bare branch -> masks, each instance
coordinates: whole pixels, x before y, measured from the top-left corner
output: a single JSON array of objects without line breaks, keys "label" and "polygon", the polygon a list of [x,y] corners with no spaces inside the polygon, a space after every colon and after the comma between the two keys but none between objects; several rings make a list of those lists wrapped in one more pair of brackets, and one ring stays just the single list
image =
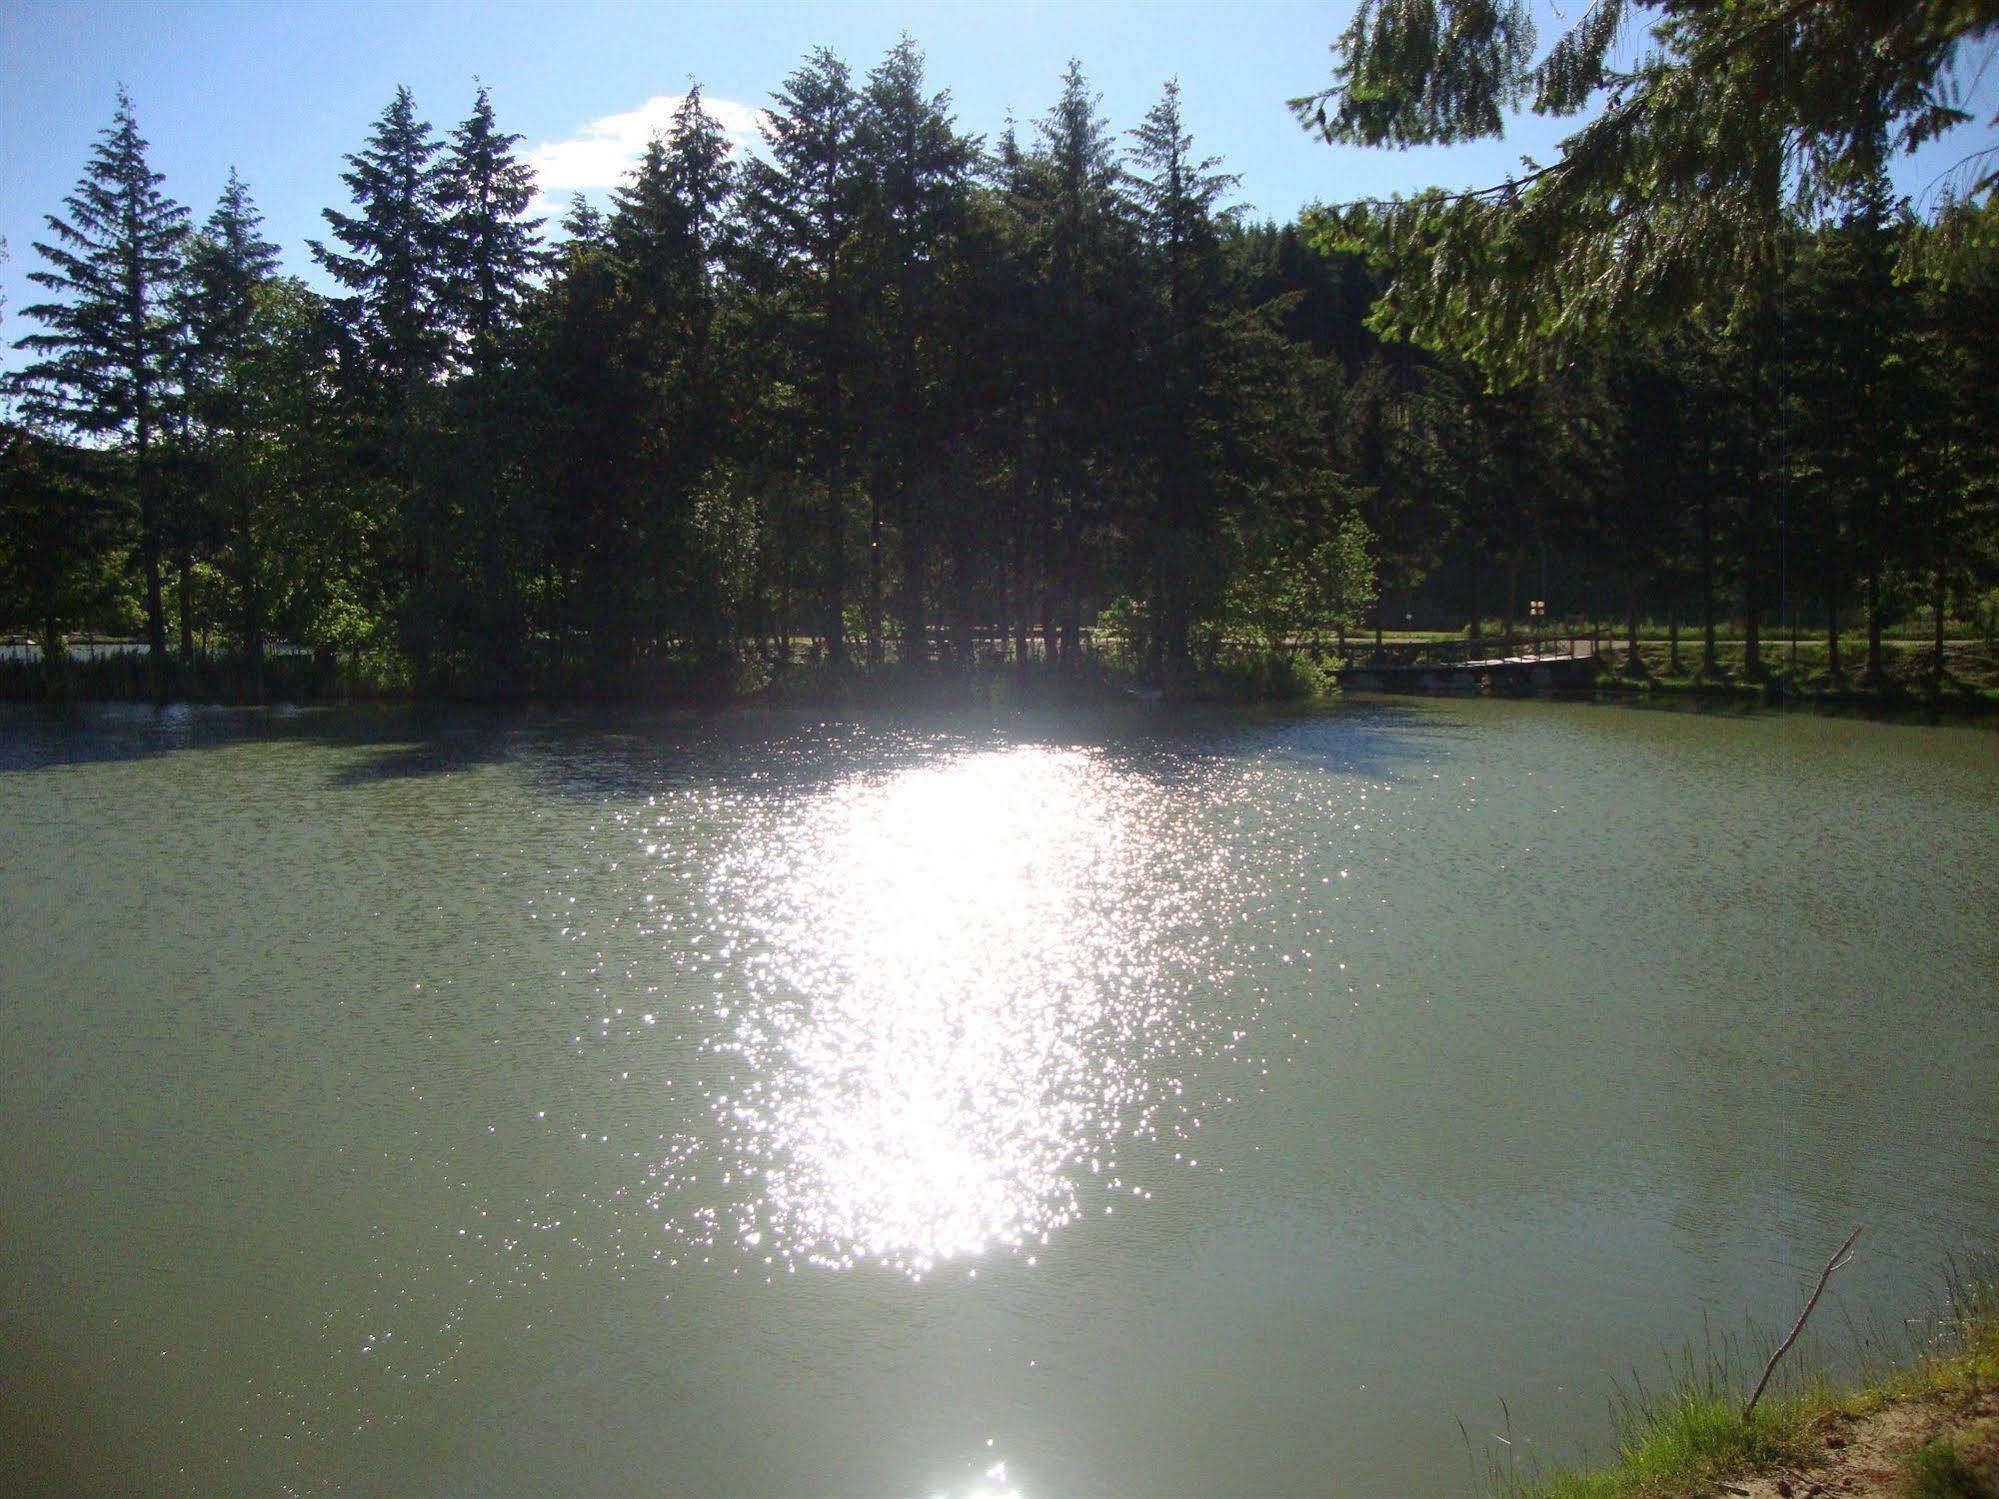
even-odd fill
[{"label": "bare branch", "polygon": [[1832,1274],[1849,1262],[1851,1247],[1863,1231],[1864,1225],[1855,1228],[1826,1264],[1808,1301],[1789,1334],[1771,1356],[1742,1413],[1742,1420],[1748,1422],[1778,1363],[1798,1339],[1817,1304]]}]

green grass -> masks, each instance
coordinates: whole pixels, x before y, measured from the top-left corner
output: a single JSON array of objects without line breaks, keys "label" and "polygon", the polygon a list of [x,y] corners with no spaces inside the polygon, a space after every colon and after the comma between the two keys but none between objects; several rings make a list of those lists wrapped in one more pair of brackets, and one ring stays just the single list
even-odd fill
[{"label": "green grass", "polygon": [[1811,1449],[1813,1423],[1823,1408],[1824,1394],[1815,1387],[1763,1402],[1749,1422],[1740,1416],[1744,1396],[1733,1380],[1713,1374],[1678,1385],[1655,1403],[1627,1404],[1620,1411],[1618,1448],[1611,1462],[1602,1468],[1562,1470],[1523,1484],[1490,1473],[1498,1490],[1512,1499],[1667,1499],[1692,1493],[1733,1473],[1802,1456]]},{"label": "green grass", "polygon": [[1682,1393],[1653,1414],[1647,1426],[1622,1444],[1615,1467],[1599,1471],[1559,1474],[1531,1492],[1545,1499],[1635,1499],[1685,1494],[1735,1472],[1800,1456],[1809,1448],[1809,1417],[1787,1402],[1744,1423],[1737,1401]]},{"label": "green grass", "polygon": [[[1805,1362],[1774,1400],[1768,1393],[1750,1421],[1743,1421],[1745,1363],[1731,1344],[1699,1363],[1684,1354],[1668,1392],[1654,1399],[1619,1397],[1617,1450],[1606,1465],[1522,1476],[1488,1462],[1481,1487],[1502,1499],[1681,1499],[1753,1470],[1814,1455],[1823,1423],[1833,1416],[1861,1417],[1897,1400],[1931,1400],[1950,1407],[1978,1392],[1999,1388],[1999,1281],[1964,1281],[1953,1272],[1946,1295],[1947,1312],[1899,1366],[1880,1366],[1878,1350],[1861,1350],[1877,1372],[1857,1385],[1840,1386]],[[1909,1499],[1999,1499],[1999,1424],[1987,1422],[1948,1434],[1911,1455],[1903,1474]],[[1961,1487],[1968,1480],[1987,1487]]]},{"label": "green grass", "polygon": [[1717,671],[1703,675],[1699,645],[1682,649],[1679,671],[1672,671],[1667,651],[1655,642],[1642,642],[1635,670],[1620,640],[1606,654],[1606,690],[1666,695],[1769,697],[1773,701],[1844,705],[1940,703],[1972,712],[1988,711],[1999,702],[1999,655],[1977,643],[1953,643],[1946,650],[1944,679],[1936,681],[1931,655],[1924,650],[1893,648],[1884,651],[1881,679],[1867,677],[1864,654],[1848,653],[1839,672],[1833,674],[1823,642],[1801,642],[1795,654],[1786,642],[1766,642],[1760,672],[1748,673],[1740,644],[1724,644],[1718,652]]},{"label": "green grass", "polygon": [[1906,1499],[1999,1499],[1999,1443],[1989,1431],[1978,1436],[1944,1435],[1925,1442],[1903,1460],[1899,1486]]}]

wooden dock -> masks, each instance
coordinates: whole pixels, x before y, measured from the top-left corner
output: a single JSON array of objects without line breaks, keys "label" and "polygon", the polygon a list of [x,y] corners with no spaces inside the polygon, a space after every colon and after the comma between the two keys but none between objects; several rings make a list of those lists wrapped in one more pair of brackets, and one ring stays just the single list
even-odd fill
[{"label": "wooden dock", "polygon": [[1388,648],[1338,672],[1341,685],[1352,690],[1407,694],[1461,694],[1576,690],[1591,687],[1597,675],[1599,651],[1587,636],[1516,644],[1510,652],[1494,655],[1492,643],[1449,642]]}]

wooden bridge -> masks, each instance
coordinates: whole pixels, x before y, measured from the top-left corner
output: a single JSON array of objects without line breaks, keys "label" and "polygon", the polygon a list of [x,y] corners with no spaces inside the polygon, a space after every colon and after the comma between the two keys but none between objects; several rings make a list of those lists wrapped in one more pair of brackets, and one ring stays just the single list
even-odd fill
[{"label": "wooden bridge", "polygon": [[1485,691],[1517,692],[1588,688],[1595,680],[1600,652],[1597,641],[1588,636],[1504,640],[1454,641],[1413,644],[1388,644],[1338,673],[1341,686],[1360,691],[1418,694],[1475,693]]}]

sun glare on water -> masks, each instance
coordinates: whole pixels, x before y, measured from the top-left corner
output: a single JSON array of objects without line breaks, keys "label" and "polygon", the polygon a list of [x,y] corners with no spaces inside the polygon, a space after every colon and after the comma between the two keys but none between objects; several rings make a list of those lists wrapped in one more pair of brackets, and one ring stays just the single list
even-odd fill
[{"label": "sun glare on water", "polygon": [[998,1247],[1028,1254],[1078,1211],[1082,1179],[1114,1173],[1117,1139],[1140,1128],[1161,1084],[1151,1064],[1188,1040],[1187,977],[1201,965],[1203,942],[1187,918],[1202,882],[1219,877],[1208,840],[1173,832],[1174,802],[1158,785],[1084,753],[1035,746],[969,753],[876,777],[856,778],[778,808],[749,828],[715,870],[715,907],[733,913],[747,994],[716,1044],[748,1064],[748,1080],[718,1105],[720,1127],[762,1189],[749,1234],[794,1260],[839,1267],[870,1260],[915,1274]]}]

